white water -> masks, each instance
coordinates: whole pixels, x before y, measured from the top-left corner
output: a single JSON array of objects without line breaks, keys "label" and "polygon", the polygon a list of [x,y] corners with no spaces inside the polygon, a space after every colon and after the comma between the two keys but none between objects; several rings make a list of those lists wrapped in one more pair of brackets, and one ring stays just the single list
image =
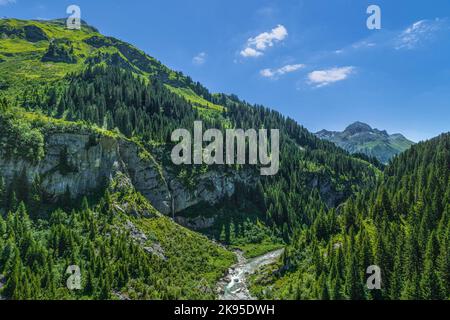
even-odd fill
[{"label": "white water", "polygon": [[248,289],[248,276],[255,273],[263,266],[271,264],[277,261],[279,257],[284,253],[284,249],[280,249],[261,256],[248,260],[243,256],[242,252],[238,251],[235,252],[238,259],[238,263],[230,268],[228,272],[228,275],[221,279],[218,285],[219,296],[219,300],[256,300],[250,293]]}]

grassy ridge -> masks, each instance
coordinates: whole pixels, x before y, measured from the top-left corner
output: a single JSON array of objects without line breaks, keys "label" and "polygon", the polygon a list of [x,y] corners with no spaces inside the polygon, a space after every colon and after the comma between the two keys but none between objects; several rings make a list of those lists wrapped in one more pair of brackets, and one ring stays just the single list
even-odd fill
[{"label": "grassy ridge", "polygon": [[[89,62],[97,60],[109,61],[110,64],[118,63],[146,80],[150,77],[155,77],[166,83],[168,88],[191,103],[196,107],[213,112],[222,112],[224,107],[208,101],[189,87],[191,80],[180,73],[171,70],[155,59],[147,55],[142,51],[129,44],[113,38],[102,36],[96,29],[84,24],[80,30],[67,30],[62,20],[44,21],[36,21],[12,19],[0,19],[0,33],[3,37],[0,41],[0,73],[2,77],[0,84],[3,94],[14,97],[20,94],[24,89],[61,80],[68,74],[81,72]],[[53,41],[67,41],[73,48],[73,53],[76,63],[52,62],[43,62],[42,58]],[[42,32],[41,40],[32,42],[22,30],[31,26]]]}]

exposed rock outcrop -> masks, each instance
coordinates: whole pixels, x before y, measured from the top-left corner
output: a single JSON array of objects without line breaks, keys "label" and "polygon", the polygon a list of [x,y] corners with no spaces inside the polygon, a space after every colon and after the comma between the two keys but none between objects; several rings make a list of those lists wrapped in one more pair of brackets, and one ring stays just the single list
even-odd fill
[{"label": "exposed rock outcrop", "polygon": [[323,200],[329,208],[335,207],[345,199],[346,195],[343,191],[337,191],[333,189],[332,181],[328,178],[322,180],[319,176],[313,176],[310,180],[310,187],[318,190]]},{"label": "exposed rock outcrop", "polygon": [[175,221],[181,225],[195,231],[206,229],[212,227],[215,223],[217,219],[217,216],[209,217],[205,217],[199,216],[194,218],[190,218],[181,216],[177,216],[176,218],[175,216]]},{"label": "exposed rock outcrop", "polygon": [[142,151],[138,145],[128,140],[96,134],[59,132],[48,134],[45,139],[45,157],[40,161],[33,163],[23,158],[11,157],[0,150],[0,174],[8,184],[22,174],[26,174],[29,183],[31,184],[36,176],[40,176],[42,188],[46,194],[46,198],[50,201],[55,201],[69,191],[72,198],[76,198],[102,190],[117,173],[123,173],[128,177],[136,190],[143,194],[157,210],[166,215],[174,214],[201,202],[215,204],[224,198],[234,194],[236,182],[251,183],[252,176],[244,171],[234,172],[210,171],[197,177],[197,183],[194,191],[187,187],[169,171],[161,168],[155,160],[150,157],[142,156]]},{"label": "exposed rock outcrop", "polygon": [[[57,133],[48,136],[46,140],[45,157],[40,161],[36,163],[32,163],[22,158],[10,158],[5,154],[0,151],[0,173],[8,183],[25,171],[30,184],[38,174],[42,180],[42,186],[48,196],[55,197],[62,195],[68,190],[74,198],[81,195],[90,193],[106,183],[108,179],[114,171],[119,170],[121,165],[119,161],[117,143],[115,139],[107,137],[101,137],[95,145],[91,145],[90,135],[84,134],[78,134]],[[70,170],[66,170],[62,168],[62,153],[66,153],[66,164],[70,164]]]},{"label": "exposed rock outcrop", "polygon": [[126,229],[129,230],[131,238],[144,248],[144,250],[148,253],[156,256],[163,260],[167,260],[167,257],[165,256],[165,252],[160,243],[155,242],[150,245],[147,244],[149,238],[130,221],[127,221],[125,225]]},{"label": "exposed rock outcrop", "polygon": [[247,184],[254,183],[255,177],[245,171],[219,172],[221,171],[210,171],[197,178],[198,182],[194,190],[191,190],[185,186],[178,180],[170,177],[169,184],[173,198],[174,214],[195,205],[203,202],[214,205],[223,199],[232,196],[235,192],[237,182]]}]

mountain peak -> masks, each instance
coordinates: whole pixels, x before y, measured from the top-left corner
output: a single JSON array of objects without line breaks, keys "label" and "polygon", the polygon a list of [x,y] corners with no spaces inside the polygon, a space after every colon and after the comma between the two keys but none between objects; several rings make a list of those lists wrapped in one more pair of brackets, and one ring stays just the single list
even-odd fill
[{"label": "mountain peak", "polygon": [[389,135],[386,130],[373,129],[370,125],[358,121],[348,126],[343,132],[330,132],[326,130],[322,130],[315,135],[321,139],[330,141],[351,153],[362,153],[376,158],[383,163],[387,163],[395,156],[411,147],[414,143],[410,141],[400,134]]},{"label": "mountain peak", "polygon": [[368,132],[372,131],[372,128],[368,124],[361,122],[358,121],[348,126],[344,131],[345,133],[354,134],[364,132]]},{"label": "mountain peak", "polygon": [[331,131],[329,131],[324,129],[316,133],[317,136],[328,136],[334,133]]},{"label": "mountain peak", "polygon": [[[55,19],[46,20],[40,19],[34,20],[43,23],[50,23],[58,25],[63,26],[65,27],[67,22],[67,18],[57,18]],[[82,19],[80,21],[81,25],[91,31],[95,32],[99,32],[99,30],[93,26],[91,25],[86,21]]]}]

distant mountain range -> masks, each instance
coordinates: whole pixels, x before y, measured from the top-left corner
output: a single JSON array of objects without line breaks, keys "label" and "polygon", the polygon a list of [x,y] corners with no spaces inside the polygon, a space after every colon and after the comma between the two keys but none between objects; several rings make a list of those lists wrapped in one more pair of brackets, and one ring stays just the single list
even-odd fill
[{"label": "distant mountain range", "polygon": [[349,126],[342,132],[331,131],[323,130],[315,134],[320,138],[332,142],[351,153],[361,153],[376,158],[383,163],[387,163],[395,156],[411,147],[414,143],[406,138],[401,134],[395,134],[389,135],[386,130],[374,129],[366,123],[356,122]]}]

